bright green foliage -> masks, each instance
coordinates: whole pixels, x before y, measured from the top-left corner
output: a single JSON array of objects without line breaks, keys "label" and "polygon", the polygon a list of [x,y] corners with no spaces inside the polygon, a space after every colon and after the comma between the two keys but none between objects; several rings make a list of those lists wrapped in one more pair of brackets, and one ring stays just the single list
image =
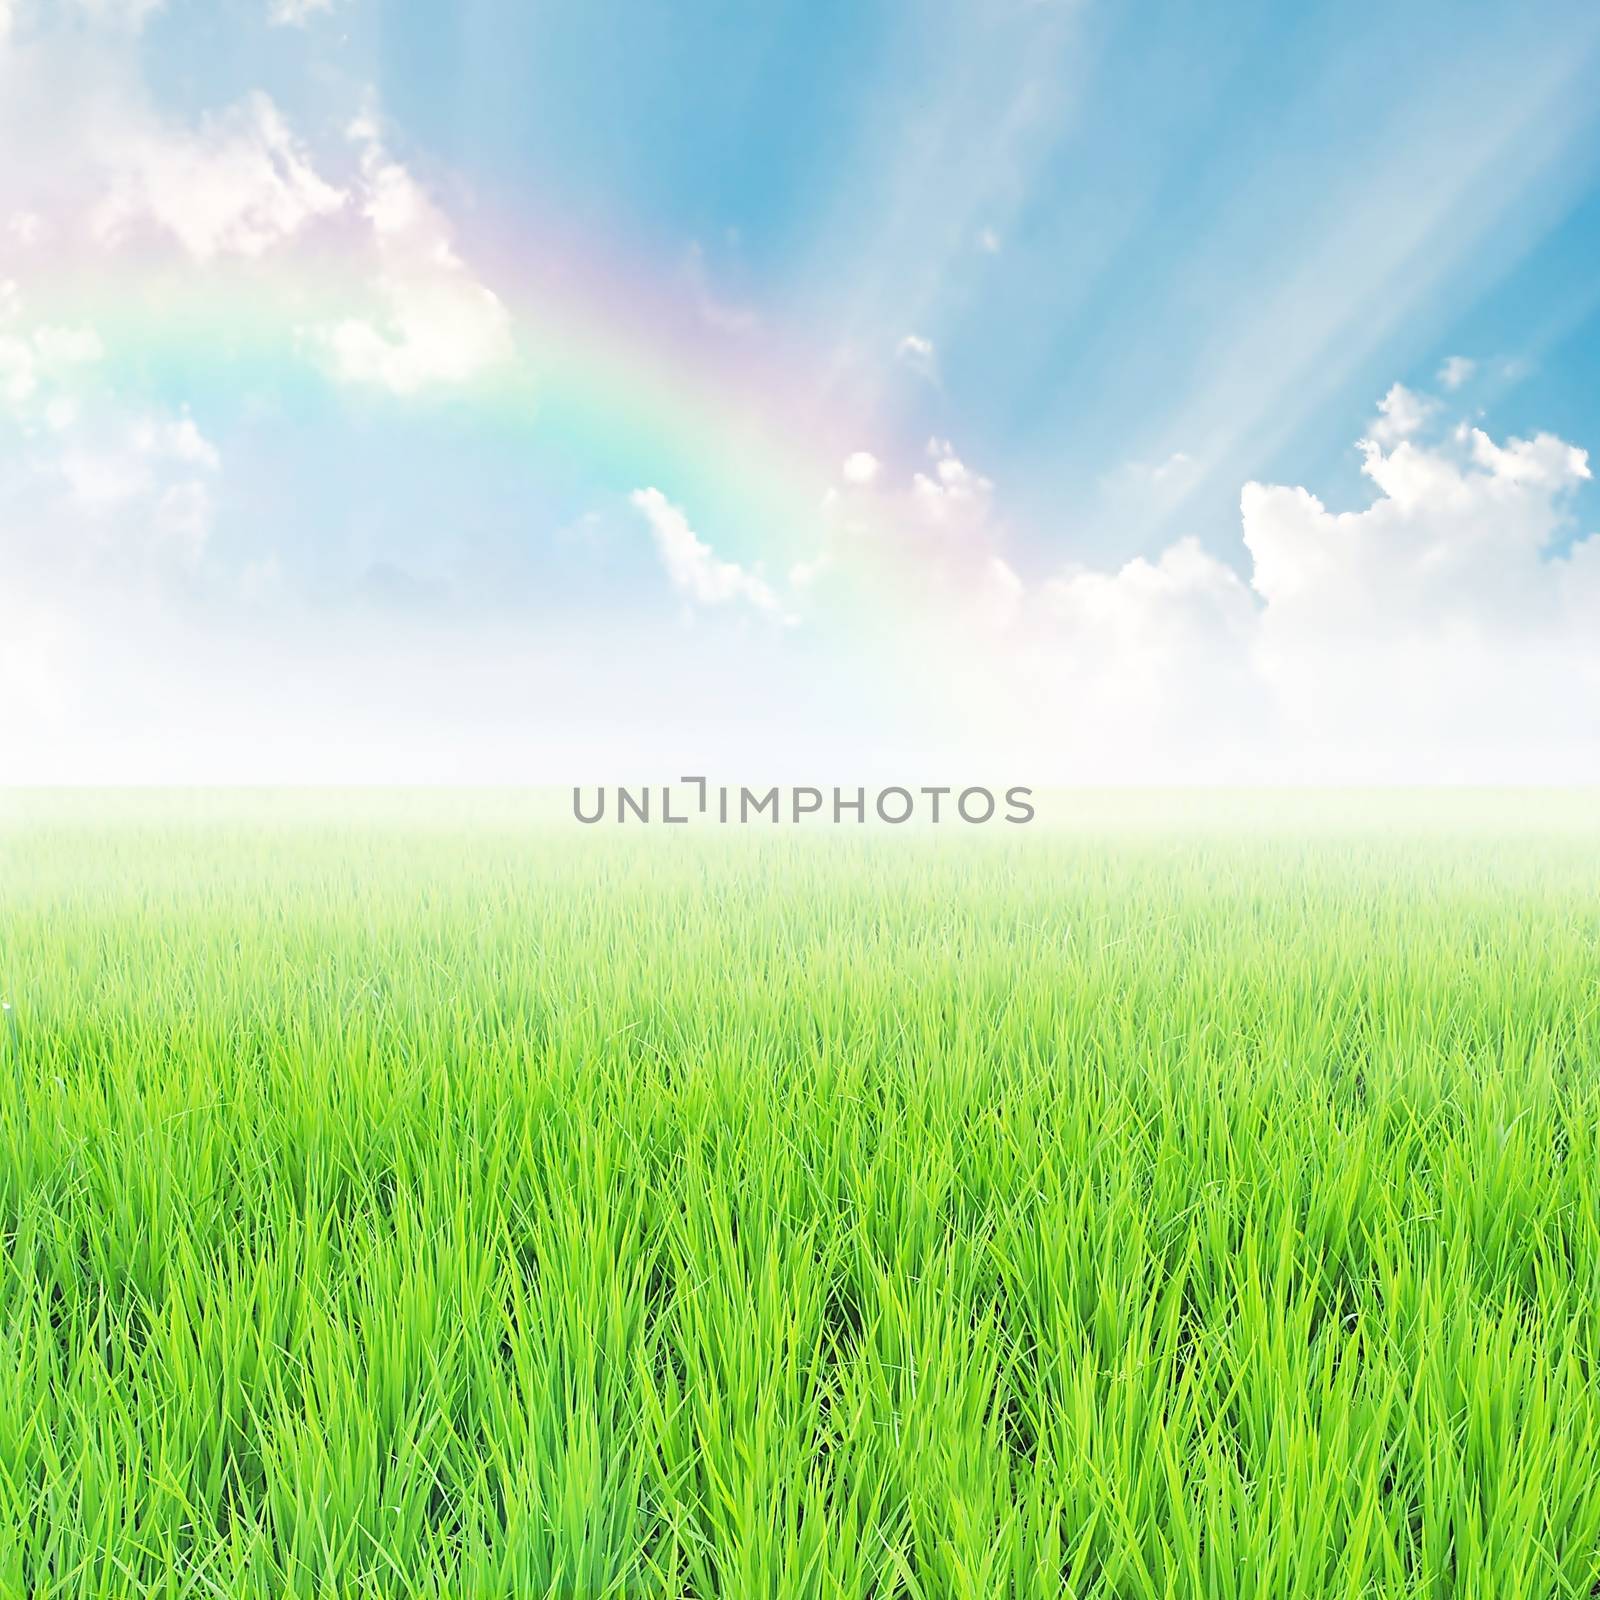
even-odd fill
[{"label": "bright green foliage", "polygon": [[1382,822],[1254,802],[1258,824],[1120,825],[1114,803],[1059,829],[903,832],[533,827],[517,801],[32,799],[0,828],[0,1304],[0,1596],[518,1597],[1307,1597],[1585,1597],[1600,1574],[1600,829],[1573,800],[1528,821],[1443,796]]}]

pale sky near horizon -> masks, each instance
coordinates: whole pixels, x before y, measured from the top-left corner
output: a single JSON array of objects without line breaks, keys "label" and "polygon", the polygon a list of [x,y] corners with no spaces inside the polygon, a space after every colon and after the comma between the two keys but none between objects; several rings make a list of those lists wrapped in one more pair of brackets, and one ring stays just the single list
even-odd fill
[{"label": "pale sky near horizon", "polygon": [[1114,4],[1109,0],[782,0],[769,4],[377,0],[0,0],[0,782],[655,781],[698,770],[729,781],[1595,781],[1600,771],[1600,237],[1600,10],[1586,0]]}]

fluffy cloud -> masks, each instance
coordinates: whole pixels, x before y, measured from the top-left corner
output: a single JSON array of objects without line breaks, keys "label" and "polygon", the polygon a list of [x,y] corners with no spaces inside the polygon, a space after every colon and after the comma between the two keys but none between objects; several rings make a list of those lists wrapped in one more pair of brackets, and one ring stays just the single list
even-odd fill
[{"label": "fluffy cloud", "polygon": [[1078,569],[1049,580],[1030,601],[1011,667],[1011,698],[1030,694],[1043,717],[1088,754],[1090,770],[1125,772],[1130,751],[1140,754],[1140,772],[1190,776],[1221,750],[1225,775],[1376,780],[1570,778],[1599,770],[1591,708],[1600,692],[1600,536],[1572,539],[1570,495],[1591,476],[1586,453],[1548,434],[1502,440],[1465,425],[1430,443],[1418,437],[1430,417],[1397,387],[1386,397],[1384,437],[1362,440],[1363,469],[1376,494],[1363,508],[1335,512],[1305,488],[1249,483],[1241,493],[1242,573],[1188,539],[1112,573]]},{"label": "fluffy cloud", "polygon": [[1564,493],[1589,477],[1586,453],[1547,434],[1499,445],[1479,429],[1461,429],[1443,445],[1430,447],[1404,440],[1388,452],[1372,440],[1363,444],[1363,470],[1380,494],[1365,510],[1333,514],[1307,489],[1246,485],[1241,498],[1244,540],[1254,562],[1253,584],[1273,617],[1289,617],[1297,629],[1420,630],[1454,619],[1501,631],[1525,625],[1557,568],[1545,557],[1564,521]]},{"label": "fluffy cloud", "polygon": [[[341,231],[352,254],[367,253],[371,277],[338,318],[304,328],[307,355],[338,380],[404,395],[464,382],[515,353],[510,316],[496,295],[473,275],[456,248],[451,224],[410,171],[387,154],[372,118],[363,116],[349,129],[359,155],[350,175],[349,148],[315,152],[262,91],[192,121],[159,107],[144,81],[135,43],[96,29],[88,44],[60,26],[30,31],[25,49],[0,56],[0,142],[14,158],[0,169],[0,216],[11,239],[24,248],[50,235],[64,250],[114,251],[125,243],[167,243],[191,261],[217,270],[318,243],[318,232]],[[277,312],[290,318],[293,292],[254,282],[252,292],[278,296]]]},{"label": "fluffy cloud", "polygon": [[842,466],[841,475],[845,483],[855,486],[870,484],[877,476],[881,466],[876,457],[865,451],[856,451],[847,457]]},{"label": "fluffy cloud", "polygon": [[1153,562],[1139,556],[1111,573],[1081,568],[1053,577],[1043,587],[1043,606],[1063,642],[1085,667],[1144,698],[1162,691],[1163,682],[1226,649],[1230,651],[1247,642],[1258,613],[1247,584],[1234,570],[1207,553],[1191,536],[1172,545]]},{"label": "fluffy cloud", "polygon": [[206,265],[227,258],[257,258],[308,233],[314,223],[340,212],[346,200],[270,96],[260,90],[197,114],[180,112],[155,92],[146,75],[147,46],[137,28],[156,9],[137,0],[78,0],[67,3],[26,5],[11,45],[0,53],[0,145],[8,155],[0,170],[0,244],[12,258],[49,238],[58,260],[82,254],[95,261],[124,242],[136,241],[149,256],[171,248]]},{"label": "fluffy cloud", "polygon": [[[1139,556],[1111,571],[1076,566],[1047,580],[1024,602],[1002,705],[1012,708],[1011,747],[1047,752],[1048,769],[1112,780],[1214,775],[1237,759],[1241,725],[1260,726],[1260,690],[1252,678],[1250,652],[1260,609],[1242,576],[1187,537],[1152,559]],[[1218,727],[1221,707],[1234,727]]]},{"label": "fluffy cloud", "polygon": [[28,323],[23,318],[23,298],[14,281],[0,280],[0,404],[14,419],[27,424],[41,418],[56,426],[70,416],[69,380],[77,370],[97,362],[103,354],[102,342],[92,328]]},{"label": "fluffy cloud", "polygon": [[430,387],[463,383],[515,353],[510,316],[498,296],[475,278],[455,250],[449,223],[405,167],[389,158],[365,118],[351,132],[362,145],[363,213],[372,228],[378,256],[376,288],[386,312],[381,319],[351,318],[317,331],[316,337],[327,354],[332,371],[343,381],[381,387],[406,396]]},{"label": "fluffy cloud", "polygon": [[1452,355],[1443,362],[1437,374],[1437,380],[1448,391],[1456,391],[1470,381],[1476,371],[1477,363],[1471,359],[1458,355]]},{"label": "fluffy cloud", "polygon": [[342,206],[345,196],[317,173],[306,150],[293,136],[269,97],[256,92],[234,107],[191,130],[152,120],[137,128],[119,128],[102,136],[100,155],[109,174],[109,191],[95,211],[92,228],[103,241],[114,243],[139,224],[148,223],[169,231],[195,259],[206,262],[220,255],[259,256]]},{"label": "fluffy cloud", "polygon": [[949,440],[934,439],[929,442],[928,451],[932,461],[932,473],[916,472],[912,480],[912,495],[932,520],[939,522],[976,510],[981,512],[987,508],[994,486],[991,480],[973,471],[957,457]]},{"label": "fluffy cloud", "polygon": [[1423,429],[1437,408],[1436,403],[1411,391],[1399,383],[1395,383],[1379,402],[1378,415],[1369,428],[1369,437],[1380,445],[1388,445],[1409,437]]},{"label": "fluffy cloud", "polygon": [[732,562],[721,559],[694,532],[682,510],[670,503],[658,489],[649,488],[634,492],[629,500],[646,518],[659,558],[674,589],[694,605],[713,607],[742,601],[765,613],[777,611],[777,599],[764,579]]},{"label": "fluffy cloud", "polygon": [[1389,451],[1367,442],[1363,469],[1380,494],[1365,510],[1335,514],[1306,490],[1247,485],[1242,498],[1244,537],[1254,563],[1253,584],[1263,602],[1255,660],[1289,726],[1333,768],[1371,764],[1382,770],[1428,762],[1428,775],[1559,772],[1585,748],[1586,706],[1600,685],[1600,594],[1587,580],[1599,548],[1593,538],[1564,549],[1570,492],[1590,476],[1586,453],[1546,434],[1498,443],[1480,430],[1463,428],[1435,447],[1404,440]]},{"label": "fluffy cloud", "polygon": [[37,394],[46,376],[61,365],[94,358],[98,353],[98,343],[93,335],[72,330],[40,328],[25,336],[0,331],[0,400],[15,414],[21,414]]}]

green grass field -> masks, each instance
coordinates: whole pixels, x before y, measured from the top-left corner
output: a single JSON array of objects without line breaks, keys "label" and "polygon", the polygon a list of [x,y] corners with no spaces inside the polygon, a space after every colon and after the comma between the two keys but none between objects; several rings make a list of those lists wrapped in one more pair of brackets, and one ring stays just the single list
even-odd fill
[{"label": "green grass field", "polygon": [[1600,805],[1593,796],[1046,801],[1058,824],[1006,833],[578,829],[515,797],[13,796],[0,801],[0,1237],[0,1596],[766,1597],[1587,1596],[1600,1573]]}]

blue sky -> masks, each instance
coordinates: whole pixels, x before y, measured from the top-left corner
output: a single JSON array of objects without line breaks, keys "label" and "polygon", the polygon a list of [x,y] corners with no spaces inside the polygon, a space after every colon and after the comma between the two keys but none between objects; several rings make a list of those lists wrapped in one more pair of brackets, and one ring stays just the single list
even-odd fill
[{"label": "blue sky", "polygon": [[[1600,505],[1583,453],[1600,443],[1600,11],[1588,3],[1113,4],[1111,0],[926,0],[896,4],[513,4],[506,0],[0,0],[0,135],[14,155],[0,181],[0,276],[12,306],[0,328],[0,500],[17,641],[0,663],[24,728],[11,753],[18,776],[503,777],[756,751],[769,761],[1021,764],[1074,777],[1585,776],[1595,733],[1580,710],[1525,726],[1524,701],[1577,708],[1595,683]],[[612,427],[576,372],[587,340],[613,338],[695,396],[669,446],[611,370]],[[563,283],[579,284],[588,318],[558,380],[539,343],[569,316]],[[230,359],[218,316],[283,328],[277,356]],[[131,358],[121,300],[153,307],[155,357]],[[528,425],[505,426],[507,388],[532,395]],[[1297,522],[1302,488],[1329,517]],[[563,381],[589,395],[572,423]]]},{"label": "blue sky", "polygon": [[[1446,356],[1466,351],[1484,368],[1473,393],[1507,426],[1581,434],[1592,413],[1600,308],[1597,298],[1600,17],[1585,4],[1112,5],[925,2],[913,5],[390,6],[350,30],[351,55],[373,51],[386,108],[412,141],[480,184],[496,206],[561,208],[621,252],[655,260],[665,275],[698,248],[717,292],[816,337],[890,349],[910,330],[936,342],[939,384],[914,386],[869,371],[886,409],[963,442],[1041,522],[1041,543],[1070,538],[1050,508],[1090,501],[1109,463],[1198,451],[1215,438],[1222,486],[1195,511],[1230,533],[1244,476],[1354,484],[1353,441],[1374,400],[1396,377],[1425,388]],[[1096,555],[1124,554],[1123,530],[1109,528]]]}]

